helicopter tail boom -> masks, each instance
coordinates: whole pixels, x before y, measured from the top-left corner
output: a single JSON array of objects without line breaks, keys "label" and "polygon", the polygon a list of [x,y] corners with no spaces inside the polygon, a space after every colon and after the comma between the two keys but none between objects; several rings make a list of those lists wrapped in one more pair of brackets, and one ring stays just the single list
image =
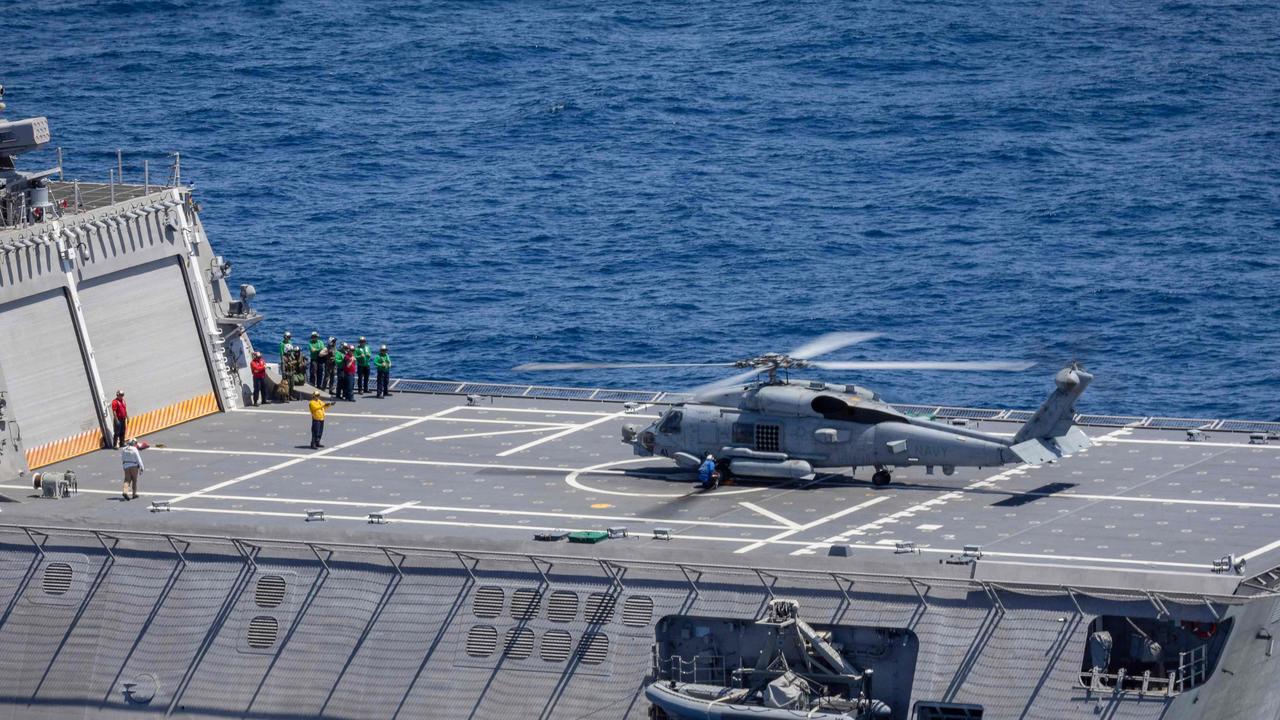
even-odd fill
[{"label": "helicopter tail boom", "polygon": [[1091,441],[1075,424],[1075,403],[1093,379],[1092,375],[1075,364],[1058,372],[1055,378],[1056,388],[1015,436],[1010,443],[1015,453],[1026,462],[1038,464],[1069,455],[1090,445]]}]

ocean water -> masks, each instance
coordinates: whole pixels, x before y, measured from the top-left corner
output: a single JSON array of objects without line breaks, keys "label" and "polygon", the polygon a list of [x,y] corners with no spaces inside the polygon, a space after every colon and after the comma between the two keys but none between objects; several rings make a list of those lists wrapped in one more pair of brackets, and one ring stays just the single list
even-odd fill
[{"label": "ocean water", "polygon": [[195,183],[208,233],[267,316],[253,338],[272,349],[282,329],[389,343],[400,376],[675,389],[713,380],[714,370],[518,374],[511,366],[531,360],[719,360],[792,347],[830,330],[879,330],[886,337],[834,355],[844,359],[1031,359],[1039,365],[1021,373],[831,373],[897,400],[1029,408],[1050,391],[1053,371],[1075,359],[1097,374],[1082,411],[1280,419],[1280,13],[1267,2],[964,1],[762,2],[340,2],[7,0],[4,4],[5,61],[0,69],[12,116],[47,114],[70,176],[102,181],[121,147],[129,179],[140,181],[143,158],[161,175],[167,152],[182,150],[183,180]]}]

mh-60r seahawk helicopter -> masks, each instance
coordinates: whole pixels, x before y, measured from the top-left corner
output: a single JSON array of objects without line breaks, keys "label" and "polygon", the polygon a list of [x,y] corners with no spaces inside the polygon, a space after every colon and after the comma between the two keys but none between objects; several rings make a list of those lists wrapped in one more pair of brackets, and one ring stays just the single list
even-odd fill
[{"label": "mh-60r seahawk helicopter", "polygon": [[627,368],[724,367],[748,368],[745,373],[693,390],[691,400],[675,405],[646,428],[631,423],[622,428],[622,438],[639,456],[666,456],[685,468],[697,468],[708,454],[713,454],[722,477],[733,475],[777,479],[808,479],[820,468],[874,467],[873,484],[888,485],[893,468],[913,466],[938,467],[948,476],[958,467],[993,467],[1013,463],[1044,464],[1090,446],[1090,440],[1074,423],[1074,404],[1094,377],[1074,363],[1056,374],[1054,391],[1012,439],[906,415],[880,400],[878,394],[859,386],[789,379],[790,369],[1015,371],[1029,368],[1032,363],[1014,361],[942,362],[819,361],[812,358],[878,336],[874,333],[830,333],[785,354],[771,353],[728,363],[533,363],[517,366],[516,370],[567,370]]}]

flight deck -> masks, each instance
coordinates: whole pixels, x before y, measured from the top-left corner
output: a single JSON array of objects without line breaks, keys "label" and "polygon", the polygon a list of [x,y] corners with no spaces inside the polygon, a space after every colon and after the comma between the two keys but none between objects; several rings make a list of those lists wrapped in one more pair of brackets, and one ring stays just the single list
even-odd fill
[{"label": "flight deck", "polygon": [[[486,543],[556,552],[567,540],[537,542],[534,537],[586,530],[616,531],[598,550],[674,557],[705,551],[745,564],[785,565],[797,558],[846,554],[873,560],[896,555],[943,565],[981,556],[984,565],[1061,566],[1205,576],[1227,555],[1259,572],[1280,562],[1280,443],[1263,434],[1126,427],[1084,427],[1095,446],[1052,464],[957,470],[952,476],[901,467],[888,487],[871,486],[868,468],[826,471],[807,481],[757,481],[742,478],[708,493],[695,488],[695,477],[664,458],[638,458],[618,439],[621,424],[655,419],[665,405],[400,392],[381,400],[369,396],[331,407],[322,450],[308,449],[309,419],[304,402],[245,408],[203,418],[149,435],[139,500],[121,499],[119,452],[103,450],[46,468],[76,471],[79,493],[63,500],[39,500],[28,485],[3,484],[0,491],[18,502],[0,505],[0,523],[220,534],[240,533],[423,546]],[[1017,421],[967,420],[969,427],[996,434],[1016,432]]]}]

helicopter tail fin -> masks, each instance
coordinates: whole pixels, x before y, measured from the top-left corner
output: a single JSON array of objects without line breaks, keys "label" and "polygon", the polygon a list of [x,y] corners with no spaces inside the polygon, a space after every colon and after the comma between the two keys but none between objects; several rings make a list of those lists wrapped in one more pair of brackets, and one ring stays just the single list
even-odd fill
[{"label": "helicopter tail fin", "polygon": [[1076,452],[1091,445],[1091,441],[1074,423],[1075,403],[1094,377],[1076,364],[1057,372],[1055,379],[1055,390],[1012,439],[1011,448],[1025,463],[1042,464]]}]

